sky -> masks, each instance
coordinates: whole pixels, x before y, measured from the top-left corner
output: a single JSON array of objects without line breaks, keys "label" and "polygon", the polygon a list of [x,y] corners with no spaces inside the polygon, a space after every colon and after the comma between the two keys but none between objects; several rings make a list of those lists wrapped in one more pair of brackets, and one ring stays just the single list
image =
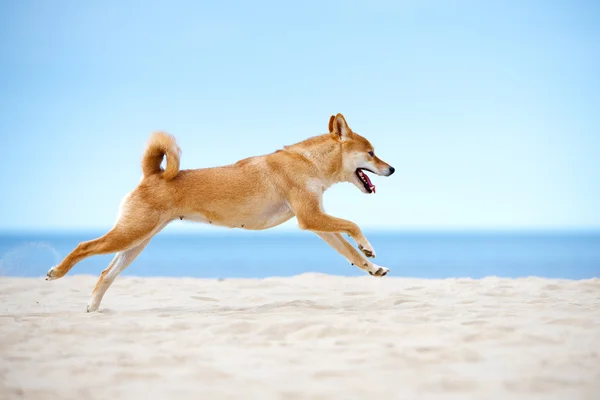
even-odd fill
[{"label": "sky", "polygon": [[[150,132],[163,129],[175,135],[182,149],[182,169],[226,165],[248,156],[265,154],[326,131],[330,114],[343,113],[351,127],[372,142],[378,155],[397,169],[392,178],[376,177],[377,195],[366,195],[350,184],[339,184],[326,191],[323,204],[329,214],[353,220],[365,229],[403,230],[408,229],[600,229],[600,7],[592,1],[318,1],[312,2],[158,1],[25,1],[0,3],[0,122],[4,167],[0,177],[0,230],[107,229],[114,223],[121,198],[137,185],[141,176],[140,158]],[[279,229],[295,229],[296,221],[289,221]],[[178,221],[171,229],[191,229]]]}]

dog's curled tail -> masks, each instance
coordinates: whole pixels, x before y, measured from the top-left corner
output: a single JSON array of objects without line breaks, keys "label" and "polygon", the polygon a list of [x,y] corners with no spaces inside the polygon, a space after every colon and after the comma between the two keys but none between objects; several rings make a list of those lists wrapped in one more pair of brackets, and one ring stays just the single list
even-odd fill
[{"label": "dog's curled tail", "polygon": [[[173,179],[179,172],[180,156],[181,151],[173,136],[165,132],[156,132],[151,135],[142,159],[142,170],[144,178],[156,174],[161,174],[166,181]],[[160,167],[164,156],[166,156],[166,169],[164,170]]]}]

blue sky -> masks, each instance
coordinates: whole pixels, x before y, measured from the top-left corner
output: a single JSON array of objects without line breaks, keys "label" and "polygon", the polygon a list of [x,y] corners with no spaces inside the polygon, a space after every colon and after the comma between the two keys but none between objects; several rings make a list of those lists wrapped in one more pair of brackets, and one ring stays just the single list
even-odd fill
[{"label": "blue sky", "polygon": [[[227,164],[248,156],[268,153],[326,130],[329,115],[342,112],[352,128],[370,139],[380,156],[398,169],[393,178],[375,178],[379,193],[367,197],[350,184],[338,185],[325,194],[325,208],[332,214],[354,220],[367,229],[425,229],[600,228],[600,8],[591,1],[548,1],[495,1],[283,2],[25,1],[0,3],[0,129],[3,145],[4,172],[0,176],[0,230],[107,228],[114,222],[120,199],[140,181],[139,159],[149,133],[160,128],[175,134],[183,150],[182,168],[195,168]],[[295,228],[292,221],[282,229]]]}]

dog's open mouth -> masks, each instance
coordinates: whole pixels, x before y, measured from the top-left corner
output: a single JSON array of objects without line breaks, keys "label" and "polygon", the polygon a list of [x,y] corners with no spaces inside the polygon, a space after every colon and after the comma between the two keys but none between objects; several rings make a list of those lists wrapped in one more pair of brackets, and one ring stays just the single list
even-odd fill
[{"label": "dog's open mouth", "polygon": [[359,179],[363,184],[365,188],[368,193],[376,193],[376,189],[375,185],[373,185],[370,179],[366,173],[363,171],[367,171],[363,169],[361,169],[360,168],[356,170],[356,174],[359,178]]}]

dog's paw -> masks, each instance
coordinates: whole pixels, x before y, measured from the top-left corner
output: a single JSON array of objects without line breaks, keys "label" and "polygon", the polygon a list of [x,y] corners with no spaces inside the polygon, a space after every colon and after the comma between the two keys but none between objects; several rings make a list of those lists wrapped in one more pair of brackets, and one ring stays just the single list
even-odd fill
[{"label": "dog's paw", "polygon": [[366,245],[360,244],[358,246],[359,250],[367,257],[371,258],[375,258],[376,256],[376,254],[374,250],[370,245],[367,241],[367,243]]},{"label": "dog's paw", "polygon": [[89,313],[96,312],[98,309],[99,308],[99,304],[98,304],[91,303],[86,306],[86,312]]},{"label": "dog's paw", "polygon": [[57,266],[55,266],[51,268],[50,269],[47,273],[46,279],[44,280],[49,281],[54,280],[59,278],[62,277],[57,270]]},{"label": "dog's paw", "polygon": [[86,307],[86,313],[90,313],[98,311],[102,298],[97,296],[96,294],[93,294],[88,303]]},{"label": "dog's paw", "polygon": [[383,267],[373,264],[372,263],[368,269],[369,274],[373,276],[380,277],[387,275],[390,270],[387,268]]}]

